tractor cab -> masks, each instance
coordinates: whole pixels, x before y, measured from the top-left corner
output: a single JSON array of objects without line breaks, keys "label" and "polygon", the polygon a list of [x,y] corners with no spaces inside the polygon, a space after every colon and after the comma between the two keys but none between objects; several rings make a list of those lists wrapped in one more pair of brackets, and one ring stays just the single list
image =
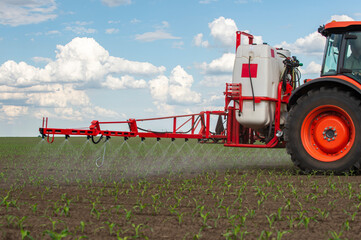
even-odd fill
[{"label": "tractor cab", "polygon": [[319,28],[320,33],[327,38],[327,40],[321,73],[321,76],[327,76],[344,75],[361,82],[361,22],[349,21],[351,22],[336,22],[334,21]]}]

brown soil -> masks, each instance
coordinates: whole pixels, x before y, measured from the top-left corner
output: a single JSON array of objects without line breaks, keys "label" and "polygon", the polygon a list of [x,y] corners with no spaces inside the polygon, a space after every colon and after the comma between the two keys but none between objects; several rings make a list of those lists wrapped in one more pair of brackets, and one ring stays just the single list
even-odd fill
[{"label": "brown soil", "polygon": [[[0,239],[48,239],[79,239],[83,238],[96,239],[130,239],[137,238],[160,239],[295,239],[335,239],[339,238],[361,239],[361,214],[359,210],[361,203],[361,176],[302,175],[288,163],[276,169],[260,164],[252,168],[239,166],[223,168],[211,165],[204,170],[198,165],[197,170],[154,173],[148,175],[133,177],[124,177],[116,168],[110,169],[105,167],[98,169],[84,160],[78,160],[54,154],[54,148],[48,151],[38,150],[42,155],[34,154],[24,145],[13,143],[6,148],[0,144]],[[84,159],[92,158],[88,154]]]},{"label": "brown soil", "polygon": [[[244,236],[248,239],[273,239],[283,235],[283,239],[328,239],[342,233],[342,238],[361,239],[360,226],[361,216],[358,212],[361,198],[359,184],[360,176],[304,176],[276,170],[251,170],[235,172],[205,173],[192,176],[154,177],[150,179],[127,180],[123,182],[106,183],[96,182],[92,183],[86,182],[54,185],[42,184],[37,185],[17,184],[10,189],[2,182],[0,195],[4,198],[9,190],[11,192],[5,202],[17,201],[7,207],[3,200],[0,211],[1,239],[20,239],[21,229],[29,231],[29,235],[35,239],[51,239],[51,233],[46,230],[58,233],[65,232],[69,239],[86,236],[92,239],[106,239],[120,237],[137,237],[153,239],[218,239],[239,237]],[[18,220],[26,216],[21,227]],[[84,221],[84,230],[80,225]],[[239,233],[235,232],[239,226]]]}]

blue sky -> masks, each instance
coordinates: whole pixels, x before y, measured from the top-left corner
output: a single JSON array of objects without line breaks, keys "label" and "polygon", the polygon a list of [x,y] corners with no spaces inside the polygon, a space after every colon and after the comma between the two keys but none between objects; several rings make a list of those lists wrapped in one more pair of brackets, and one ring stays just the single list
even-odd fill
[{"label": "blue sky", "polygon": [[235,44],[235,30],[246,30],[255,36],[258,43],[265,42],[273,46],[287,48],[305,64],[302,70],[303,78],[317,78],[322,58],[324,38],[317,33],[318,26],[333,20],[361,20],[361,1],[324,1],[210,0],[185,0],[181,1],[159,0],[62,0],[0,0],[0,136],[37,136],[42,116],[48,116],[52,127],[87,127],[92,120],[118,120],[199,112],[205,110],[222,108],[225,83],[231,81]]}]

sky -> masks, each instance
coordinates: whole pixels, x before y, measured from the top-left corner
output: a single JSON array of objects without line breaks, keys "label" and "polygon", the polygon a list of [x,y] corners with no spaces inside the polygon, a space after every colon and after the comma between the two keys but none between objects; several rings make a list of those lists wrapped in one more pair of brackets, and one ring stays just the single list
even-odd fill
[{"label": "sky", "polygon": [[[0,136],[37,136],[44,116],[49,118],[49,127],[72,128],[89,127],[91,120],[110,121],[194,113],[202,111],[223,109],[225,84],[232,81],[232,73],[235,54],[235,34],[237,30],[246,31],[254,35],[257,43],[267,43],[272,46],[289,49],[304,65],[301,70],[303,79],[319,77],[325,40],[317,31],[318,27],[331,21],[361,20],[361,2],[356,0],[345,1],[231,0],[61,0],[0,0]],[[162,123],[156,127],[166,128]]]}]

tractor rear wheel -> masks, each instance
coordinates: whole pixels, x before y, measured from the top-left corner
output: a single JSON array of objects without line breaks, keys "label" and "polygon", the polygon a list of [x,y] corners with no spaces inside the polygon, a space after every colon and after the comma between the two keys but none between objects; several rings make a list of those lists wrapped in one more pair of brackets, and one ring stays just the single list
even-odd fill
[{"label": "tractor rear wheel", "polygon": [[315,170],[338,172],[347,172],[359,169],[361,156],[361,112],[360,101],[352,96],[349,92],[343,91],[337,88],[326,88],[322,87],[308,92],[303,96],[298,99],[289,112],[285,127],[285,136],[287,151],[291,156],[292,160],[296,166],[307,172]]}]

